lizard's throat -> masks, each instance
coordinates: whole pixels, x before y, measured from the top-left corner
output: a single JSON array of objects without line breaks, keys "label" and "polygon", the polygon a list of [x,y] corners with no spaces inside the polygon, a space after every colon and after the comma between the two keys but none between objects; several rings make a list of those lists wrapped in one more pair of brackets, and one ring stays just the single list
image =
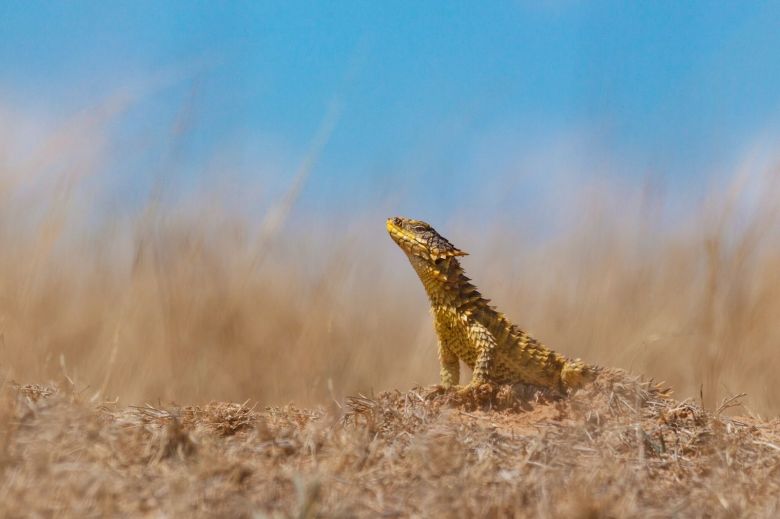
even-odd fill
[{"label": "lizard's throat", "polygon": [[449,258],[438,265],[434,265],[429,261],[409,254],[409,259],[411,263],[422,283],[431,302],[435,305],[455,304],[460,290],[460,285],[466,282],[464,278],[463,271],[457,259],[453,258]]}]

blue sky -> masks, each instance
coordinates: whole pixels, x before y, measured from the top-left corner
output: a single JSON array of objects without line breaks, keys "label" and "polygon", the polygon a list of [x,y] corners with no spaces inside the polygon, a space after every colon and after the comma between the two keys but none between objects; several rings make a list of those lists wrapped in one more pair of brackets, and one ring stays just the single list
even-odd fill
[{"label": "blue sky", "polygon": [[[329,113],[337,115],[333,129],[304,190],[301,204],[314,211],[351,204],[370,206],[388,198],[400,211],[425,216],[456,207],[477,212],[491,199],[474,195],[481,186],[532,197],[547,175],[562,169],[589,171],[603,169],[631,180],[651,174],[692,189],[732,166],[755,139],[773,139],[780,117],[780,2],[619,1],[409,2],[338,1],[334,2],[40,2],[1,0],[0,5],[0,101],[39,114],[66,116],[128,87],[146,92],[122,117],[117,132],[118,148],[149,137],[164,142],[174,121],[186,114],[190,130],[177,146],[177,161],[184,177],[202,175],[203,165],[224,156],[226,167],[284,184],[290,180]],[[137,154],[126,150],[113,167],[119,175],[150,166],[165,151],[149,146]]]}]

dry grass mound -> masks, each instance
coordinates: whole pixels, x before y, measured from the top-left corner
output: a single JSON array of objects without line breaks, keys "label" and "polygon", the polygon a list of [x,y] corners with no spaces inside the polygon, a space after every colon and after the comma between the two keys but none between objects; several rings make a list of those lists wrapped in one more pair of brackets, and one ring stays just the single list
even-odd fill
[{"label": "dry grass mound", "polygon": [[457,403],[435,387],[349,398],[344,406],[306,411],[292,406],[257,409],[247,404],[215,403],[204,406],[166,406],[120,407],[111,403],[96,406],[83,401],[78,392],[49,386],[6,387],[0,407],[3,445],[0,461],[0,516],[89,517],[124,515],[220,517],[629,517],[680,516],[705,517],[776,516],[780,509],[780,423],[723,416],[722,412],[733,400],[711,414],[692,402],[677,402],[656,386],[621,377],[603,380],[567,399],[526,391],[508,393],[505,388],[472,403]]}]

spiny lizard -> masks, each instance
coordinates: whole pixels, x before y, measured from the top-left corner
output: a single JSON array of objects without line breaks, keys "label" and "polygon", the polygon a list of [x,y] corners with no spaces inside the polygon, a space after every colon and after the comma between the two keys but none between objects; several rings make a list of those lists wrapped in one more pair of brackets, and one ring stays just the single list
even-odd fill
[{"label": "spiny lizard", "polygon": [[458,258],[467,254],[458,249],[424,221],[396,217],[387,219],[386,226],[390,235],[406,254],[422,282],[431,303],[438,340],[438,350],[441,367],[441,384],[446,387],[459,385],[459,358],[473,370],[472,381],[461,391],[467,391],[485,383],[511,384],[524,383],[564,392],[575,389],[594,379],[600,368],[588,365],[578,359],[571,360],[547,348],[524,331],[511,323],[484,298],[465,275]]}]

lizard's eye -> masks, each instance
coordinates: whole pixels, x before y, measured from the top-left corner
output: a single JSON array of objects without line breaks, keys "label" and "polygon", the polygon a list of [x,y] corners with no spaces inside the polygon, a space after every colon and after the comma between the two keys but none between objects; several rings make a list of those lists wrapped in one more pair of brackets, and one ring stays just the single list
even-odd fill
[{"label": "lizard's eye", "polygon": [[419,225],[417,225],[413,227],[413,230],[419,232],[423,232],[427,230],[427,228],[423,226]]}]

